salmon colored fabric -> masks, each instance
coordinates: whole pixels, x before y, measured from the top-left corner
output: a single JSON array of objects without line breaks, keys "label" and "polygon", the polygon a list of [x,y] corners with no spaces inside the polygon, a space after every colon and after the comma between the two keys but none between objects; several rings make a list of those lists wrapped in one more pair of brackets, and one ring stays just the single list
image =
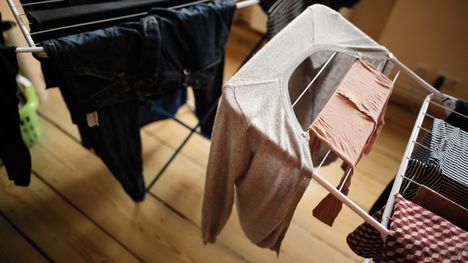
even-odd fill
[{"label": "salmon colored fabric", "polygon": [[[343,168],[353,170],[364,153],[369,153],[384,124],[384,115],[386,106],[393,87],[392,81],[366,61],[357,59],[340,84],[334,95],[329,100],[309,129],[311,140],[310,144],[312,153],[316,148],[317,142],[324,143],[335,153],[344,160]],[[331,225],[341,209],[341,203],[330,193],[314,210],[313,215],[325,223]],[[343,186],[341,192],[347,195],[351,181],[351,175],[346,179],[342,179]]]}]

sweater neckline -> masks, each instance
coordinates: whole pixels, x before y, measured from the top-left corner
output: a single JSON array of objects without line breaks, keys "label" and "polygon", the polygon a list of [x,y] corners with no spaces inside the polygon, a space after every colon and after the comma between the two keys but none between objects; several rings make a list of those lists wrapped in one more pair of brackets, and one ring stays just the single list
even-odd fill
[{"label": "sweater neckline", "polygon": [[[292,65],[286,69],[280,78],[280,88],[283,105],[288,116],[289,121],[292,123],[296,132],[302,139],[304,141],[308,142],[309,140],[308,136],[305,135],[309,132],[303,130],[301,125],[293,109],[293,108],[289,91],[289,81],[293,73],[304,60],[309,57],[316,52],[325,51],[345,53],[356,58],[360,57],[360,53],[359,55],[358,52],[353,52],[340,47],[332,46],[326,46],[323,45],[319,46],[313,46],[307,49],[302,52],[295,58],[290,59],[295,62],[290,64]],[[307,87],[303,87],[304,89]]]},{"label": "sweater neckline", "polygon": [[[291,99],[289,91],[289,81],[293,73],[304,60],[312,55],[317,52],[324,51],[336,52],[346,54],[357,59],[359,58],[363,58],[363,54],[361,52],[347,49],[339,46],[327,45],[314,45],[298,53],[296,57],[290,59],[295,63],[291,63],[290,66],[283,71],[284,72],[280,77],[279,81],[281,98],[283,106],[287,116],[288,120],[292,125],[298,138],[304,145],[307,149],[309,155],[311,156],[309,147],[309,143],[310,137],[308,131],[304,131],[294,111],[292,106]],[[366,55],[365,58],[373,58],[388,59],[384,56]],[[312,162],[312,168],[314,164]]]}]

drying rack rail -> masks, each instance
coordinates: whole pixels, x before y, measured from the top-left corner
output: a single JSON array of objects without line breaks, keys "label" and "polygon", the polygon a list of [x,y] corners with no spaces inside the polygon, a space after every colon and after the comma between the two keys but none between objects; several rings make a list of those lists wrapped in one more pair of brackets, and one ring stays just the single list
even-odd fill
[{"label": "drying rack rail", "polygon": [[[212,106],[211,104],[207,113],[199,120],[197,124],[193,127],[182,120],[178,119],[176,116],[163,111],[157,111],[173,120],[180,125],[190,131],[188,135],[184,139],[171,156],[151,180],[146,189],[147,194],[150,191],[157,181],[165,172],[176,158],[192,137],[195,134],[203,135],[198,131],[201,126],[206,123],[215,110],[216,110],[219,98]],[[43,48],[36,45],[26,24],[23,20],[24,14],[20,13],[14,0],[7,0],[9,6],[21,31],[29,46],[15,49],[17,53],[36,53],[40,56],[44,56],[46,55]],[[140,16],[148,13],[138,13],[123,17],[118,17],[111,19],[100,20],[68,26],[67,28],[110,21],[117,20],[124,18]],[[260,3],[260,0],[245,0],[237,2],[237,8],[243,8]],[[44,1],[23,5],[21,6],[36,5],[65,1],[63,0],[46,0]],[[184,4],[172,7],[170,8],[181,8],[189,5],[212,1],[210,0],[202,0],[198,1],[195,1],[188,4]],[[48,31],[64,29],[63,27],[54,29]]]},{"label": "drying rack rail", "polygon": [[[388,201],[387,207],[381,223],[377,221],[348,197],[342,193],[321,176],[319,172],[321,167],[328,155],[327,153],[318,167],[313,169],[312,178],[328,191],[381,233],[384,239],[388,234],[387,228],[389,215],[393,206],[394,199],[393,195]],[[428,104],[431,103],[431,98],[436,98],[444,103],[443,107],[450,111],[453,111],[455,98],[442,93],[434,88],[408,68],[388,51],[388,60],[397,66],[403,73],[407,74],[431,94],[426,99],[421,110],[410,138],[410,142],[414,142],[418,135],[427,110]],[[156,182],[163,174],[185,146],[192,136],[197,132],[198,128],[206,122],[217,106],[217,101],[211,107],[204,117],[193,127],[178,119],[174,116],[168,116],[184,127],[191,131],[185,138],[169,159],[151,181],[145,191],[149,192]],[[7,0],[21,30],[30,47],[26,48],[18,48],[16,52],[43,52],[42,48],[35,45],[30,33],[24,23],[13,0]],[[398,176],[392,190],[393,194],[397,192],[401,185],[402,175],[406,169],[408,162],[408,158],[414,147],[414,143],[409,143],[406,149],[405,155],[399,169]],[[306,90],[310,88],[317,77],[327,66],[336,54],[335,51],[324,64],[317,75],[307,86],[301,96],[293,103],[293,107],[302,96]],[[259,3],[259,0],[246,0],[237,3],[237,7],[241,8]],[[55,1],[64,1],[62,0],[47,0],[40,3]],[[209,0],[202,0],[194,2],[197,3],[205,2]],[[256,48],[257,49],[264,39],[261,39]],[[184,6],[178,6],[172,8],[182,7]],[[253,51],[249,56],[254,53]],[[397,74],[394,80],[396,80]]]},{"label": "drying rack rail", "polygon": [[[6,0],[19,26],[21,31],[25,38],[29,46],[30,47],[20,47],[16,49],[16,53],[28,53],[32,52],[37,53],[45,52],[43,48],[37,46],[31,36],[33,34],[37,34],[72,28],[100,23],[113,21],[146,15],[149,13],[143,12],[127,15],[114,17],[106,19],[97,20],[83,23],[79,23],[55,28],[40,31],[33,33],[29,31],[22,18],[25,14],[20,14],[14,0]],[[242,8],[254,5],[260,3],[260,0],[244,0],[236,3],[237,9]],[[171,7],[169,8],[176,9],[186,7],[191,5],[198,4],[211,1],[212,0],[200,0],[192,2]],[[21,6],[28,6],[60,2],[65,0],[44,0],[46,1],[35,2],[37,3],[24,4]]]},{"label": "drying rack rail", "polygon": [[429,106],[432,105],[436,106],[452,114],[456,114],[467,119],[468,121],[468,116],[462,114],[446,106],[434,101],[435,95],[430,93],[424,100],[422,104],[409,139],[398,171],[393,184],[389,198],[387,201],[384,212],[382,218],[381,224],[387,227],[389,223],[393,208],[395,200],[396,194],[399,193],[404,179],[410,179],[405,177],[405,173],[407,169],[408,165],[410,159],[414,149],[417,145],[424,148],[425,146],[417,141],[422,130],[427,133],[431,133],[432,132],[422,126],[426,117],[434,120],[435,117],[427,113]]}]

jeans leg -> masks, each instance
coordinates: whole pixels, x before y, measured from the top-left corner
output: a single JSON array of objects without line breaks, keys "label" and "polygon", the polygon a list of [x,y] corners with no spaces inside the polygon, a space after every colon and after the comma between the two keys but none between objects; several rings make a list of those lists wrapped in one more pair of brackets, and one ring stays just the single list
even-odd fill
[{"label": "jeans leg", "polygon": [[198,119],[202,120],[205,115],[210,114],[205,122],[201,124],[201,133],[208,138],[211,138],[211,134],[212,132],[216,114],[216,110],[210,112],[211,106],[218,102],[218,98],[221,96],[222,90],[224,70],[224,57],[219,64],[215,74],[216,74],[214,79],[211,84],[207,87],[202,87],[198,89],[194,89],[195,105],[196,106],[195,113]]},{"label": "jeans leg", "polygon": [[73,122],[78,126],[82,140],[82,144],[87,148],[92,148],[119,182],[127,193],[136,202],[144,200],[145,191],[144,180],[142,170],[142,149],[141,144],[140,129],[138,121],[138,101],[132,101],[119,104],[104,108],[98,111],[99,121],[99,127],[90,128],[87,124],[84,111],[80,109],[74,98],[68,93],[66,89],[61,89],[64,99],[71,114]]},{"label": "jeans leg", "polygon": [[88,128],[89,132],[88,134],[91,139],[92,147],[97,155],[99,156],[132,199],[137,202],[144,200],[145,190],[142,163],[142,150],[140,133],[140,129],[138,121],[138,111],[139,105],[137,101],[130,101],[104,108],[98,111],[99,119],[99,127]]}]

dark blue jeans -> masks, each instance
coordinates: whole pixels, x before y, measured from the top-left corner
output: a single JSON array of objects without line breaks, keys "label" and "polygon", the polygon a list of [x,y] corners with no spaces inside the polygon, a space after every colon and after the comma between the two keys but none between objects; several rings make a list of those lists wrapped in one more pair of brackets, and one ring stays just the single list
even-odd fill
[{"label": "dark blue jeans", "polygon": [[[233,15],[236,7],[235,2],[231,1],[215,1],[177,10],[156,8],[151,11],[151,15],[134,22],[125,23],[121,25],[42,42],[50,60],[61,77],[60,88],[70,111],[74,122],[78,125],[86,145],[94,149],[119,181],[130,196],[136,201],[142,200],[145,192],[142,175],[141,144],[138,121],[138,105],[140,100],[157,99],[166,94],[191,86],[200,100],[213,102],[208,107],[215,103],[221,91],[220,76],[222,82],[222,67],[225,44],[227,40]],[[89,128],[86,123],[86,114],[96,111],[99,117],[99,127]]]}]

